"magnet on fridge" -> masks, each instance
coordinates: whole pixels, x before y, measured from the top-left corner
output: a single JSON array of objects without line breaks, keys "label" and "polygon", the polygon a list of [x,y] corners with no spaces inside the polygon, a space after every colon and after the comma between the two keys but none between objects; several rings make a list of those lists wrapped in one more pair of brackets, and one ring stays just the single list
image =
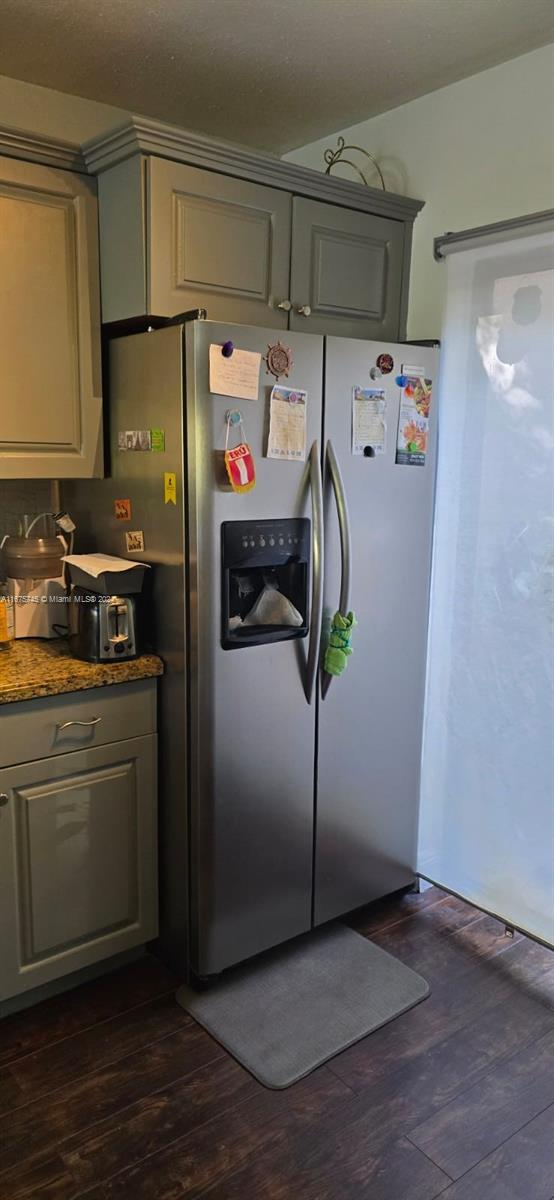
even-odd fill
[{"label": "magnet on fridge", "polygon": [[172,472],[164,472],[164,503],[166,504],[171,503],[176,506],[176,475]]},{"label": "magnet on fridge", "polygon": [[408,382],[408,376],[402,374],[397,376],[395,381],[398,387],[405,388]]},{"label": "magnet on fridge", "polygon": [[223,343],[221,352],[223,357],[227,358],[231,357],[234,351],[234,343],[230,340]]},{"label": "magnet on fridge", "polygon": [[114,515],[117,520],[127,521],[131,520],[131,499],[114,499]]},{"label": "magnet on fridge", "polygon": [[[227,427],[224,460],[228,478],[234,492],[241,494],[250,491],[255,487],[256,479],[255,466],[252,451],[245,439],[242,414],[239,410],[228,410],[226,414],[226,423]],[[234,426],[242,439],[237,446],[229,449],[229,441],[230,431]]]},{"label": "magnet on fridge", "polygon": [[144,534],[142,530],[134,531],[125,533],[126,548],[127,552],[144,552],[145,547],[144,544]]},{"label": "magnet on fridge", "polygon": [[380,370],[382,374],[387,374],[391,373],[394,367],[394,361],[390,353],[383,353],[379,354],[376,360],[376,365]]}]

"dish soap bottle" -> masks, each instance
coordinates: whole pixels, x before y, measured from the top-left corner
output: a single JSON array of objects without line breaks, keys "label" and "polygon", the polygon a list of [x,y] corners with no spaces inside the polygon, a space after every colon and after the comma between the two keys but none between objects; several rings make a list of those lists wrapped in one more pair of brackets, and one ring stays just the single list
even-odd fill
[{"label": "dish soap bottle", "polygon": [[0,652],[7,651],[11,648],[14,637],[14,602],[8,584],[5,580],[0,579]]}]

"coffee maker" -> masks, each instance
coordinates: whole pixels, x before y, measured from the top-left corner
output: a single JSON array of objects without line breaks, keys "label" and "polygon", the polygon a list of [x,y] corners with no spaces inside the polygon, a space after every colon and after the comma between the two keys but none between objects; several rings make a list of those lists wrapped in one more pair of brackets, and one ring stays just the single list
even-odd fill
[{"label": "coffee maker", "polygon": [[143,639],[141,597],[142,580],[148,565],[102,555],[74,555],[66,558],[72,583],[69,610],[69,644],[71,652],[77,658],[91,662],[120,662],[135,658],[143,652]]}]

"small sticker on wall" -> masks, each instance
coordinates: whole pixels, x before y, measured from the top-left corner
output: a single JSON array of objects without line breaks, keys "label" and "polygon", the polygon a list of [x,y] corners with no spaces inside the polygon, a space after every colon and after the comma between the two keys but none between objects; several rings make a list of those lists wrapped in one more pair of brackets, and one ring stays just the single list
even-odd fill
[{"label": "small sticker on wall", "polygon": [[125,534],[126,548],[128,553],[144,551],[144,535],[143,531],[130,531]]},{"label": "small sticker on wall", "polygon": [[127,521],[131,519],[131,503],[130,499],[116,499],[114,502],[114,513],[116,520]]}]

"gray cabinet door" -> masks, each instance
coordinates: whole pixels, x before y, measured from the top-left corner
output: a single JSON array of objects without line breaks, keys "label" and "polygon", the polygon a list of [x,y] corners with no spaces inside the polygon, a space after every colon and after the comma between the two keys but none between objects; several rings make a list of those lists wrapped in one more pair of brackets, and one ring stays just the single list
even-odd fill
[{"label": "gray cabinet door", "polygon": [[2,401],[0,409],[0,478],[83,478],[102,474],[102,424],[98,239],[98,219],[95,181],[70,172],[0,157],[0,378],[2,382]]},{"label": "gray cabinet door", "polygon": [[145,736],[7,768],[0,773],[1,868],[0,999],[15,995],[151,939],[157,934],[157,846],[156,735]]},{"label": "gray cabinet door", "polygon": [[291,196],[286,192],[158,158],[150,158],[148,166],[149,230],[149,313],[157,315],[171,315],[196,307],[206,307],[210,319],[287,328],[287,312],[278,303],[288,299]]},{"label": "gray cabinet door", "polygon": [[403,222],[359,212],[295,196],[293,204],[293,220],[291,270],[291,299],[290,328],[299,331],[363,338],[395,340],[399,333],[405,227]]}]

